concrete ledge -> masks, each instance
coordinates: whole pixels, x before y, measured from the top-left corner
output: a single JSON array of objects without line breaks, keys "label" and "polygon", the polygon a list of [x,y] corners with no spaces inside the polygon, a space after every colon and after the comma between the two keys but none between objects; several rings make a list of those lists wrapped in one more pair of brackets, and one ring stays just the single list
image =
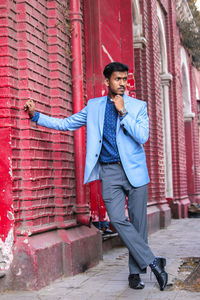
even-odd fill
[{"label": "concrete ledge", "polygon": [[78,227],[66,230],[59,230],[43,233],[28,237],[18,237],[13,250],[13,261],[5,277],[1,279],[1,285],[0,290],[37,290],[47,285],[56,279],[64,275],[66,276],[76,274],[82,272],[98,263],[102,258],[102,238],[100,232],[93,226],[89,228],[85,226]]}]

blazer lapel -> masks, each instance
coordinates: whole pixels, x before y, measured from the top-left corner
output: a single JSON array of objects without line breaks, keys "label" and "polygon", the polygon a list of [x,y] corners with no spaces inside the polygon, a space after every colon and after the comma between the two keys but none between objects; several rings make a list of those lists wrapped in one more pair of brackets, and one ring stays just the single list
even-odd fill
[{"label": "blazer lapel", "polygon": [[102,97],[102,98],[99,109],[99,125],[101,137],[103,134],[103,128],[104,122],[105,112],[107,100],[107,96],[106,96]]},{"label": "blazer lapel", "polygon": [[120,127],[120,120],[119,115],[117,119],[116,133],[117,134],[118,134]]}]

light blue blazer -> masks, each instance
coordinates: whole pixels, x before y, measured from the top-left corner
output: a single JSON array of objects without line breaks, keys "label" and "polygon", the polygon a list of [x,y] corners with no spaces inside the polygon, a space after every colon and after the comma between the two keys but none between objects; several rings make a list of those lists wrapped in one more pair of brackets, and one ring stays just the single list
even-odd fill
[{"label": "light blue blazer", "polygon": [[[132,98],[128,96],[124,95],[124,104],[128,113],[121,121],[118,116],[116,132],[116,139],[119,153],[122,164],[128,179],[132,186],[137,187],[147,184],[149,181],[148,171],[147,169],[145,153],[142,145],[148,140],[149,132],[149,120],[147,114],[147,107],[146,102]],[[100,166],[98,161],[102,145],[103,133],[104,118],[107,99],[107,96],[105,96],[89,100],[87,106],[83,108],[80,112],[64,119],[54,118],[40,113],[37,123],[38,124],[52,129],[65,131],[70,130],[70,131],[75,130],[87,124],[87,147],[85,168],[84,183],[90,182],[99,179],[99,168]]]}]

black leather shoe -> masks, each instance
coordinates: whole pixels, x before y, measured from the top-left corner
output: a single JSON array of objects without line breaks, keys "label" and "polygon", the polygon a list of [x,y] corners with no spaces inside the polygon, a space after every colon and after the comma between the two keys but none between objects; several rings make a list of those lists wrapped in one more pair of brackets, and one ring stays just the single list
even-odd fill
[{"label": "black leather shoe", "polygon": [[152,271],[156,277],[157,280],[160,287],[160,290],[163,291],[167,284],[168,279],[168,275],[166,271],[165,270],[166,263],[166,259],[161,257],[156,257],[156,267],[155,265],[152,269]]},{"label": "black leather shoe", "polygon": [[129,287],[133,289],[143,289],[145,286],[143,282],[141,280],[139,274],[130,274],[128,278],[129,282]]}]

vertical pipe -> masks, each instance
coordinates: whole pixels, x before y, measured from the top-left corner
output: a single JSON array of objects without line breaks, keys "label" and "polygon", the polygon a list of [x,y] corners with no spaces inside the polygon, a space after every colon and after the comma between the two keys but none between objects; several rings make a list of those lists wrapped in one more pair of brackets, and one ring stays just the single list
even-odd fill
[{"label": "vertical pipe", "polygon": [[[81,33],[82,25],[82,13],[80,9],[80,0],[69,0],[70,16],[71,25],[72,29],[71,44],[72,58],[72,93],[73,109],[73,113],[77,113],[83,108],[84,104],[83,81],[83,76],[82,53],[82,31]],[[86,199],[85,194],[85,190],[83,184],[84,167],[85,153],[85,134],[84,127],[74,132],[75,156],[76,180],[76,194],[77,200],[76,204],[77,222],[86,225],[91,225],[91,217],[89,214],[89,206]]]}]

